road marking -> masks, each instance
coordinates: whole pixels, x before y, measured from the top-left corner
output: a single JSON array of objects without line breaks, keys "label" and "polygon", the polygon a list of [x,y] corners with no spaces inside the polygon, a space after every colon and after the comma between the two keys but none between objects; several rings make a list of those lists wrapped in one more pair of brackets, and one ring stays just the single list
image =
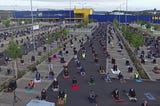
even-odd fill
[{"label": "road marking", "polygon": [[149,92],[143,94],[150,100],[156,100],[154,96]]}]

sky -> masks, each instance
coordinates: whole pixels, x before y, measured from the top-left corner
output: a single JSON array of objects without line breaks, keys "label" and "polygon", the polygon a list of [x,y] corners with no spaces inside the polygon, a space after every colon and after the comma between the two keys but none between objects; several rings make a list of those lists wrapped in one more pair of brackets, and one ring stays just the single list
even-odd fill
[{"label": "sky", "polygon": [[[160,0],[32,0],[33,10],[40,9],[65,9],[82,8],[91,8],[98,11],[104,11],[121,10],[126,10],[126,1],[128,1],[127,4],[127,10],[131,10],[131,11],[135,10],[138,11],[143,10],[152,9],[156,8],[157,10],[160,9],[159,3],[160,5]],[[31,10],[31,0],[0,0],[0,10]]]}]

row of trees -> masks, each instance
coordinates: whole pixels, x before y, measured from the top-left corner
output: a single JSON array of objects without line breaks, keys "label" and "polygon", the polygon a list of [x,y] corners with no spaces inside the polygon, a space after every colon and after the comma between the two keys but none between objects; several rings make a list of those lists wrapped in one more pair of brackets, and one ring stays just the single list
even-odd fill
[{"label": "row of trees", "polygon": [[121,26],[122,30],[124,36],[127,41],[128,39],[128,41],[132,47],[136,47],[143,46],[145,42],[144,37],[143,39],[143,35],[134,33],[134,32],[127,28],[127,27],[119,25],[121,24],[117,21],[119,20],[114,19],[114,24],[118,27],[120,27]]},{"label": "row of trees", "polygon": [[158,24],[153,24],[149,22],[139,21],[136,23],[140,25],[143,26],[141,25],[146,25],[147,30],[149,27],[150,29],[152,25],[154,28],[154,30],[158,30],[160,27]]},{"label": "row of trees", "polygon": [[124,27],[123,25],[122,27],[122,32],[125,34],[123,34],[126,40],[128,40],[128,42],[129,42],[131,46],[135,47],[139,47],[144,45],[145,41],[143,37],[143,35],[134,33],[134,32],[129,29]]}]

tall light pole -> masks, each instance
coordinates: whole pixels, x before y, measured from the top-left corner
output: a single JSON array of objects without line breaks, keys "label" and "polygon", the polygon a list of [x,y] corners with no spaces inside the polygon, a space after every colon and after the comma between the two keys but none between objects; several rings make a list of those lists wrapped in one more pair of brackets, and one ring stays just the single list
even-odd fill
[{"label": "tall light pole", "polygon": [[34,27],[33,29],[34,25],[33,22],[34,24],[33,15],[33,11],[32,0],[30,0],[31,9],[31,13],[32,23],[32,29],[31,27],[32,33],[31,31],[32,37],[33,46],[34,50],[33,51],[35,57],[35,44],[34,31]]},{"label": "tall light pole", "polygon": [[126,32],[127,24],[127,17],[128,5],[128,0],[126,0],[126,6],[125,19],[125,30]]}]

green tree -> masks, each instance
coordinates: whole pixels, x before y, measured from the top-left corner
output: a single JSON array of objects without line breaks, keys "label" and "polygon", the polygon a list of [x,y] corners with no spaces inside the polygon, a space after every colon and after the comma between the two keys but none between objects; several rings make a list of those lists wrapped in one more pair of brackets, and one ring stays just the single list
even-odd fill
[{"label": "green tree", "polygon": [[48,49],[50,54],[50,46],[53,40],[53,36],[51,35],[47,35],[46,38],[46,44],[48,44]]},{"label": "green tree", "polygon": [[113,23],[118,27],[120,23],[119,22],[116,18],[113,20]]},{"label": "green tree", "polygon": [[7,49],[5,50],[5,54],[13,60],[13,65],[12,66],[15,72],[16,80],[18,77],[18,73],[17,60],[22,54],[22,47],[20,46],[12,39],[9,43]]},{"label": "green tree", "polygon": [[69,32],[70,31],[66,28],[65,27],[62,31],[62,34],[65,36],[67,36]]},{"label": "green tree", "polygon": [[151,25],[148,21],[146,24],[146,28],[150,28],[151,26]]},{"label": "green tree", "polygon": [[5,27],[9,27],[10,25],[10,21],[11,23],[10,19],[5,20],[3,21],[3,25],[5,25]]}]

